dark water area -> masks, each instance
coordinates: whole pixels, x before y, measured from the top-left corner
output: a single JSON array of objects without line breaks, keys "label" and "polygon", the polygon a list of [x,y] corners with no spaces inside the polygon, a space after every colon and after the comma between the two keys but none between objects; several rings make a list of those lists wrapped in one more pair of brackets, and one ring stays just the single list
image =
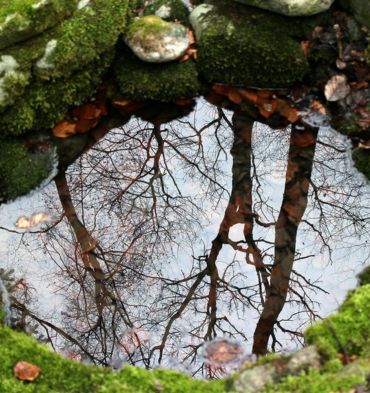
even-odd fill
[{"label": "dark water area", "polygon": [[193,110],[176,119],[176,114],[153,109],[94,139],[77,137],[57,146],[65,153],[59,164],[59,173],[47,187],[0,207],[0,255],[3,281],[9,286],[13,326],[30,332],[57,351],[79,361],[117,368],[130,364],[148,368],[162,367],[179,369],[199,376],[218,377],[237,367],[247,358],[270,351],[290,351],[304,344],[303,331],[306,326],[334,311],[342,301],[347,291],[356,285],[356,274],[369,263],[370,199],[368,181],[352,166],[349,141],[328,126],[292,125],[282,129],[255,122],[244,113],[233,113],[199,100]]}]

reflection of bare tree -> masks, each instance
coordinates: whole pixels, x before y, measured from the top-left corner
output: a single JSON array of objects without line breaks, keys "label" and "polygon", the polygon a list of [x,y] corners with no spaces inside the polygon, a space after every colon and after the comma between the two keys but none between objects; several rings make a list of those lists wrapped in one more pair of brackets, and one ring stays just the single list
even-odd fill
[{"label": "reflection of bare tree", "polygon": [[[58,198],[49,199],[50,208],[55,211],[62,209],[63,220],[32,240],[41,243],[50,260],[54,261],[59,292],[64,294],[63,315],[50,320],[37,314],[30,304],[17,303],[17,308],[44,328],[49,339],[55,346],[88,358],[97,363],[108,366],[114,358],[149,368],[159,363],[168,365],[170,358],[193,364],[193,372],[204,369],[199,359],[199,350],[204,341],[219,336],[231,336],[243,341],[249,339],[254,326],[246,326],[249,312],[260,319],[255,330],[253,351],[258,354],[265,353],[271,337],[273,350],[277,344],[276,329],[299,338],[298,328],[290,329],[280,315],[283,306],[292,303],[302,305],[287,320],[304,311],[306,320],[317,317],[310,295],[320,288],[294,269],[294,262],[309,257],[300,253],[296,246],[298,225],[311,229],[320,236],[324,245],[330,247],[325,227],[336,218],[331,208],[343,213],[343,220],[354,221],[358,232],[365,230],[359,223],[362,215],[349,206],[349,200],[356,194],[338,187],[331,193],[332,199],[324,198],[323,193],[329,194],[332,186],[311,179],[312,166],[330,165],[329,154],[325,161],[314,157],[317,129],[292,126],[285,178],[285,188],[280,210],[268,201],[262,190],[259,162],[263,161],[268,152],[257,153],[258,130],[246,113],[235,113],[232,120],[220,109],[216,109],[207,123],[199,125],[191,117],[164,125],[158,119],[148,123],[132,121],[129,125],[112,131],[65,172],[61,172],[55,180]],[[204,228],[204,215],[220,206],[225,207],[210,248],[201,250],[201,232]],[[225,168],[231,143],[232,169],[231,193],[227,192]],[[318,220],[311,219],[307,202],[318,205],[320,213]],[[231,233],[237,224],[242,226],[239,241],[232,238]],[[276,138],[289,134],[288,130],[276,132]],[[275,233],[275,243],[268,235]],[[225,254],[230,249],[234,256]]]},{"label": "reflection of bare tree", "polygon": [[255,330],[254,337],[253,352],[257,354],[266,354],[268,341],[273,334],[275,325],[279,315],[284,306],[289,288],[291,275],[296,252],[296,246],[297,230],[307,206],[307,200],[316,143],[317,130],[307,126],[302,130],[293,125],[291,135],[285,187],[281,208],[275,228],[275,259],[271,271],[270,283],[263,306],[263,310]]}]

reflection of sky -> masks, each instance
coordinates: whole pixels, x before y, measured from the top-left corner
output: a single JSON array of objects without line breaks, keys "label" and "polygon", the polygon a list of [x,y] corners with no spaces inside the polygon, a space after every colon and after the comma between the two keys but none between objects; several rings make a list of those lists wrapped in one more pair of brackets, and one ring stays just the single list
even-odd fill
[{"label": "reflection of sky", "polygon": [[[324,248],[316,235],[305,225],[301,225],[297,241],[297,248],[301,257],[312,255],[308,258],[301,259],[294,264],[297,272],[319,285],[330,294],[318,292],[310,294],[315,303],[314,310],[323,317],[334,311],[342,301],[347,291],[356,285],[356,275],[368,260],[369,250],[367,239],[369,231],[369,198],[368,187],[363,185],[364,180],[351,168],[347,152],[342,153],[323,145],[318,145],[316,153],[317,160],[327,160],[328,166],[316,164],[314,168],[313,181],[326,189],[326,201],[333,202],[336,197],[330,188],[330,183],[340,192],[355,190],[353,195],[344,204],[353,214],[357,213],[351,204],[362,207],[361,214],[367,218],[363,223],[368,227],[362,229],[363,239],[355,235],[353,225],[341,213],[329,208],[327,213],[330,218],[324,230],[331,236],[332,262],[330,264],[328,251]],[[54,292],[60,286],[54,273],[59,272],[49,255],[44,253],[40,234],[22,236],[22,231],[16,234],[0,230],[0,267],[15,268],[17,277],[25,277],[38,293],[38,303],[33,306],[37,313],[45,315],[60,307],[63,298]],[[283,195],[289,136],[289,130],[281,131],[269,129],[265,126],[257,124],[254,131],[253,149],[255,160],[256,173],[261,183],[260,193],[270,207],[261,206],[259,212],[264,221],[276,220]],[[185,275],[192,263],[191,255],[202,255],[208,249],[218,230],[226,204],[225,199],[215,207],[214,202],[199,195],[203,185],[198,178],[183,178],[180,170],[178,181],[184,195],[195,196],[205,215],[202,224],[203,229],[194,235],[192,244],[180,243],[180,246],[171,252],[177,256],[171,261],[166,261],[166,275],[175,279],[183,271]],[[49,200],[56,199],[55,206],[59,205],[53,182],[43,190],[0,207],[0,226],[16,231],[14,224],[18,217],[40,211],[49,211],[51,205]],[[257,313],[249,311],[243,314],[234,312],[230,316],[225,308],[224,313],[241,329],[248,332],[247,336],[251,337],[257,318]],[[203,102],[198,107],[197,118],[193,113],[187,119],[198,127],[207,123],[214,115],[214,110]],[[337,149],[348,149],[347,143],[343,137],[327,128],[320,131],[320,140],[326,143],[335,145]],[[224,247],[219,257],[220,275],[234,257],[243,259],[229,247]],[[260,228],[255,228],[255,239],[274,241],[274,228]],[[312,222],[318,223],[319,212],[311,198],[304,217]],[[252,266],[243,264],[242,268],[250,281],[248,285],[257,282]],[[230,239],[237,240],[242,238],[242,225],[237,225],[231,229]],[[231,173],[232,160],[229,155],[222,163],[222,169],[226,174]],[[212,132],[203,141],[205,150],[208,154],[212,154],[211,142]],[[216,180],[231,188],[231,178],[229,174]],[[283,326],[290,327],[300,326],[302,319],[298,318]],[[289,347],[293,345],[288,338],[282,338],[283,347]],[[288,317],[292,311],[288,305],[282,313],[282,317]],[[110,241],[109,227],[104,237],[105,241]],[[177,328],[186,330],[185,322],[180,322]],[[56,218],[60,213],[60,206],[58,210],[50,213]],[[170,168],[176,167],[176,159],[169,163]],[[74,173],[79,173],[77,164],[73,169]],[[259,241],[259,246],[263,249],[264,243]],[[95,197],[87,198],[90,204]],[[178,127],[187,127],[182,122]],[[94,206],[85,209],[93,211]],[[256,191],[254,197],[257,202]]]}]

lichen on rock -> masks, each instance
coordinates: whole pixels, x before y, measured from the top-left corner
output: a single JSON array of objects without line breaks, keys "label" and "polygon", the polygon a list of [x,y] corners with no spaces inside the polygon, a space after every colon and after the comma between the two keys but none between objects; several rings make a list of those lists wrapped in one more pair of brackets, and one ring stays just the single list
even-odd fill
[{"label": "lichen on rock", "polygon": [[186,28],[178,23],[166,22],[158,16],[153,15],[149,15],[137,19],[129,25],[125,37],[125,41],[138,58],[146,62],[161,63],[172,61],[181,57],[186,51],[189,46],[188,32]]}]

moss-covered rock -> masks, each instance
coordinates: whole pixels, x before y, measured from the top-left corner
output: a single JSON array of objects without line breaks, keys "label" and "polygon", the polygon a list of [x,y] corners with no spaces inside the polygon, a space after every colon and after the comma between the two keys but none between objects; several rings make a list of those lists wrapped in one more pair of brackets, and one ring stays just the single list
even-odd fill
[{"label": "moss-covered rock", "polygon": [[370,29],[370,2],[365,0],[339,0],[339,2],[343,7],[345,9],[352,13],[354,16],[358,21],[360,23],[364,26]]},{"label": "moss-covered rock", "polygon": [[49,40],[45,46],[43,55],[36,64],[35,71],[37,75],[45,79],[53,78],[66,77],[66,73],[71,73],[98,59],[102,54],[114,46],[120,34],[125,29],[129,0],[90,0],[80,2],[83,6],[79,7],[71,18],[62,23],[55,35]]},{"label": "moss-covered rock", "polygon": [[173,21],[177,20],[184,24],[188,23],[189,10],[181,0],[155,0],[145,7],[143,11],[143,15],[156,15],[167,21]]},{"label": "moss-covered rock", "polygon": [[54,156],[51,149],[41,152],[33,152],[28,149],[23,142],[15,140],[0,140],[0,202],[11,200],[28,193],[39,185],[45,179],[50,175],[53,167]]},{"label": "moss-covered rock", "polygon": [[112,52],[108,52],[103,54],[101,59],[90,64],[80,71],[75,72],[74,74],[65,78],[61,78],[50,81],[34,80],[30,84],[23,95],[18,99],[14,105],[4,112],[0,118],[0,135],[19,135],[34,130],[45,130],[53,127],[55,123],[62,119],[70,106],[80,104],[92,97],[101,81],[105,71],[112,61]]},{"label": "moss-covered rock", "polygon": [[196,67],[193,61],[188,61],[183,63],[173,62],[165,64],[154,64],[146,63],[141,61],[128,52],[116,60],[114,67],[114,72],[118,87],[123,97],[138,100],[155,100],[164,102],[168,102],[183,98],[195,97],[198,94],[200,87],[197,77],[197,72]]},{"label": "moss-covered rock", "polygon": [[305,335],[305,339],[307,343],[316,345],[329,355],[334,355],[337,353],[345,351],[349,355],[355,355],[359,356],[369,354],[370,348],[370,321],[369,317],[370,313],[370,285],[363,285],[348,295],[343,305],[339,308],[338,312],[306,330]]},{"label": "moss-covered rock", "polygon": [[14,104],[15,100],[23,94],[26,87],[30,82],[32,78],[32,69],[36,62],[42,57],[47,43],[53,35],[53,30],[51,30],[34,38],[0,51],[0,111]]},{"label": "moss-covered rock", "polygon": [[207,82],[217,82],[229,84],[239,84],[258,87],[285,87],[302,80],[304,76],[308,71],[308,63],[300,47],[300,42],[293,37],[300,34],[300,28],[296,21],[292,21],[288,18],[255,8],[232,3],[222,0],[208,1],[211,6],[206,12],[194,18],[197,9],[191,14],[190,18],[198,39],[198,65],[200,73]]},{"label": "moss-covered rock", "polygon": [[77,5],[79,0],[0,0],[0,49],[2,49],[16,43],[37,35],[61,22],[73,13]]}]

